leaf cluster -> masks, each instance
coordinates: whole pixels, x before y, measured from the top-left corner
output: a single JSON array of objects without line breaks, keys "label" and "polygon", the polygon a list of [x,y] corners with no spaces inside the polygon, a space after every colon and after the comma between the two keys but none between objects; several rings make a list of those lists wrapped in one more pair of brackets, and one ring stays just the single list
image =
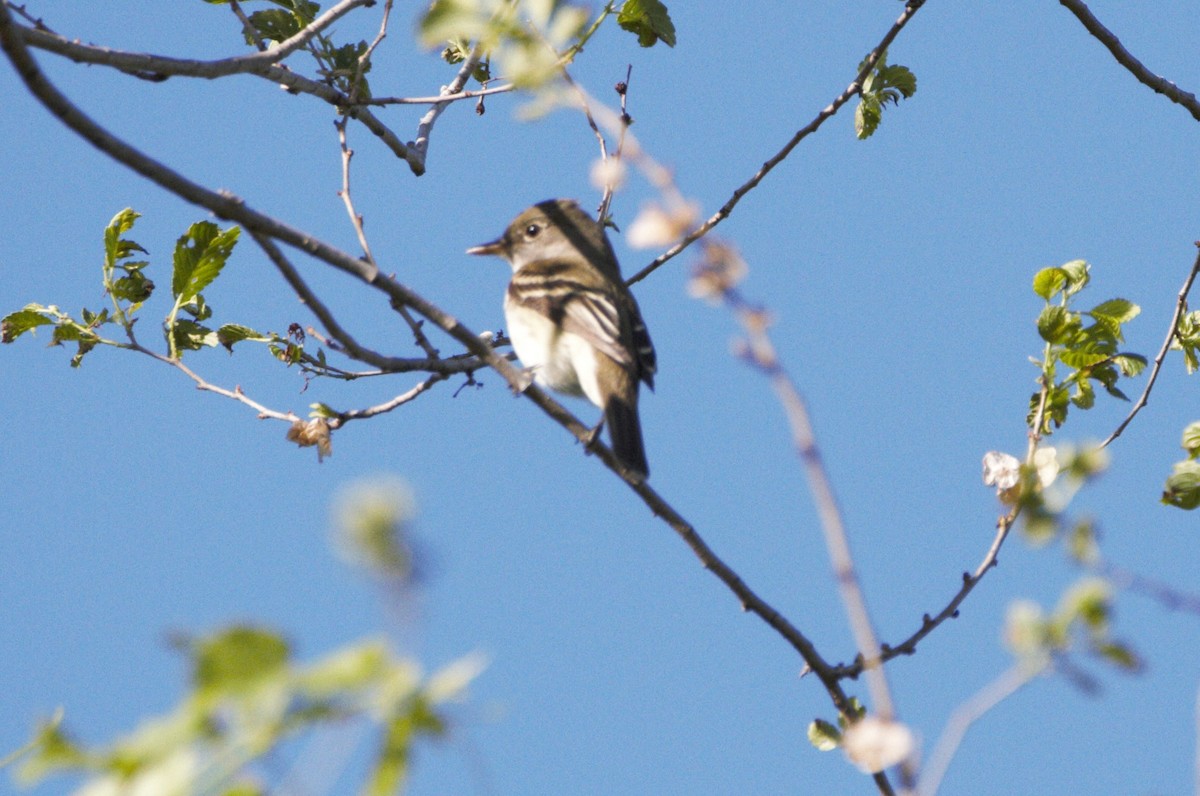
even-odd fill
[{"label": "leaf cluster", "polygon": [[1042,269],[1033,278],[1033,291],[1046,302],[1037,320],[1037,329],[1045,344],[1042,358],[1032,360],[1042,371],[1039,381],[1042,388],[1031,397],[1027,422],[1037,435],[1049,434],[1052,426],[1058,428],[1065,422],[1071,405],[1086,410],[1095,405],[1095,382],[1114,398],[1130,400],[1117,385],[1120,378],[1139,375],[1148,363],[1143,355],[1119,351],[1123,338],[1123,325],[1141,313],[1138,305],[1121,298],[1107,300],[1085,311],[1074,310],[1071,305],[1075,297],[1090,281],[1090,267],[1084,260],[1075,260],[1060,266]]},{"label": "leaf cluster", "polygon": [[482,45],[486,64],[476,68],[472,76],[481,83],[491,79],[491,62],[496,62],[506,78],[522,88],[537,88],[557,76],[560,66],[578,53],[603,20],[616,10],[618,26],[636,35],[641,46],[649,47],[660,41],[672,47],[676,44],[676,33],[667,8],[660,0],[625,0],[619,9],[610,1],[590,25],[587,5],[566,0],[434,0],[419,22],[420,39],[426,47],[444,46],[441,55],[449,63],[461,63],[477,44]]},{"label": "leaf cluster", "polygon": [[[327,365],[323,349],[311,354],[305,350],[305,334],[299,324],[292,324],[285,335],[263,333],[236,322],[214,327],[209,323],[214,311],[203,294],[221,274],[238,241],[240,229],[235,226],[223,230],[211,222],[203,221],[194,224],[175,242],[171,283],[172,305],[162,325],[169,358],[180,359],[185,352],[220,345],[232,352],[234,345],[247,341],[265,343],[275,358],[290,366],[298,364],[307,372],[319,375],[338,375]],[[104,230],[103,286],[112,306],[96,311],[83,307],[77,317],[55,306],[32,303],[0,319],[0,342],[8,343],[43,326],[52,326],[51,346],[72,342],[78,347],[70,363],[78,368],[87,354],[100,344],[120,348],[140,348],[134,329],[146,301],[153,296],[157,285],[145,274],[151,263],[137,257],[148,253],[142,245],[128,236],[140,214],[128,207],[116,214]],[[125,340],[104,337],[104,327],[115,327],[124,333]]]},{"label": "leaf cluster", "polygon": [[[859,101],[855,115],[855,129],[857,137],[861,140],[868,138],[875,132],[881,122],[884,109],[888,103],[898,105],[901,100],[913,97],[917,88],[916,76],[904,65],[888,65],[886,49],[880,56],[874,67],[864,80],[859,93]],[[866,60],[858,66],[860,70],[865,66]]]},{"label": "leaf cluster", "polygon": [[[317,34],[308,45],[309,51],[320,65],[319,72],[327,84],[357,99],[369,99],[371,95],[365,75],[370,71],[370,60],[362,60],[370,46],[365,41],[337,44],[324,34]],[[310,0],[263,0],[276,7],[253,12],[247,16],[251,28],[243,31],[246,43],[253,46],[286,41],[299,33],[314,21],[321,10],[319,4]],[[230,0],[204,0],[209,4],[226,5]]]},{"label": "leaf cluster", "polygon": [[1105,662],[1123,671],[1134,673],[1143,669],[1143,661],[1130,645],[1114,637],[1112,630],[1113,616],[1113,598],[1111,585],[1101,578],[1089,577],[1081,580],[1064,593],[1054,611],[1047,615],[1040,606],[1030,601],[1019,601],[1010,606],[1006,626],[1006,642],[1023,665],[1035,672],[1055,663],[1076,685],[1092,692],[1097,687],[1094,679],[1070,663],[1070,656],[1079,651]]},{"label": "leaf cluster", "polygon": [[190,660],[191,690],[169,714],[148,720],[130,735],[105,746],[88,747],[73,739],[57,720],[40,726],[31,751],[18,774],[28,784],[62,773],[84,774],[87,792],[268,794],[258,762],[290,738],[331,725],[357,721],[373,726],[376,741],[364,794],[394,794],[405,780],[413,746],[420,738],[442,736],[447,730],[446,705],[461,698],[484,664],[475,656],[466,657],[425,678],[416,662],[395,655],[383,641],[372,640],[349,646],[309,665],[293,661],[289,644],[278,633],[258,627],[239,624],[201,638],[180,641]]}]

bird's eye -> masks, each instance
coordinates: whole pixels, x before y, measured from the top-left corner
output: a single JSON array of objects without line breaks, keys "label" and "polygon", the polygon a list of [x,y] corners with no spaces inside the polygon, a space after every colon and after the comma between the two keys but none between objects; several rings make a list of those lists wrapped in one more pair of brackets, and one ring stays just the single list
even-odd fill
[{"label": "bird's eye", "polygon": [[529,238],[535,238],[541,231],[541,226],[535,223],[536,224],[529,224],[525,229],[525,235]]}]

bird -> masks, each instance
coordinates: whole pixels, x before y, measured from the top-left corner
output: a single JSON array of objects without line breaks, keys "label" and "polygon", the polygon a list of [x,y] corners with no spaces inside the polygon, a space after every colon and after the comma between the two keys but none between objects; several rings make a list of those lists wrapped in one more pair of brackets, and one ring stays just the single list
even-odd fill
[{"label": "bird", "polygon": [[649,474],[638,409],[639,392],[642,381],[652,390],[657,367],[656,354],[636,300],[621,277],[619,263],[603,227],[572,199],[553,199],[537,203],[520,213],[497,239],[467,249],[469,255],[497,255],[507,260],[514,272],[503,301],[508,333],[515,351],[536,382],[564,394],[585,397],[602,410],[602,418],[591,433],[593,440],[607,423],[614,456],[637,480],[644,480]]}]

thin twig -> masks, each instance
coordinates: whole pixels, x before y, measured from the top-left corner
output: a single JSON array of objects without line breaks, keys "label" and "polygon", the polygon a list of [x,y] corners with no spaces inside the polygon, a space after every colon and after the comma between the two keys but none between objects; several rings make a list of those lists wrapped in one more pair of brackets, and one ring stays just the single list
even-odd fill
[{"label": "thin twig", "polygon": [[[974,571],[962,573],[960,587],[943,609],[933,616],[924,614],[920,628],[897,645],[881,644],[881,659],[886,661],[901,655],[911,655],[915,653],[917,644],[947,620],[958,617],[960,606],[989,571],[998,565],[998,554],[1008,537],[1020,513],[1021,508],[1019,503],[996,520],[996,531],[988,549]],[[1031,428],[1025,461],[1027,465],[1031,463],[1041,437],[1036,430],[1040,428],[1047,404],[1049,389],[1043,380],[1038,405]],[[863,660],[857,660],[850,665],[840,664],[834,668],[839,677],[856,678],[863,670]]]},{"label": "thin twig", "polygon": [[260,419],[274,419],[292,423],[299,421],[299,417],[290,411],[284,412],[273,410],[255,401],[245,394],[239,385],[232,390],[210,383],[177,358],[164,355],[145,347],[131,337],[130,345],[120,345],[120,347],[135,351],[175,368],[186,375],[196,384],[196,388],[232,399],[249,406],[257,412]]},{"label": "thin twig", "polygon": [[[364,258],[377,275],[378,267],[366,237],[362,215],[357,212],[353,203],[350,188],[350,166],[354,151],[348,147],[346,135],[346,116],[334,124],[338,132],[340,149],[342,156],[342,188],[339,192],[364,253]],[[440,353],[432,344],[424,333],[421,322],[414,318],[403,304],[393,306],[412,331],[415,341],[430,360],[440,359]]]},{"label": "thin twig", "polygon": [[[434,104],[422,117],[419,122],[415,141],[410,145],[420,165],[420,171],[414,165],[413,170],[419,175],[424,172],[430,142],[429,137],[438,118],[445,109],[451,104],[451,100],[445,99]],[[483,56],[484,50],[482,44],[477,42],[449,85],[445,86],[440,93],[447,96],[455,95],[461,92]],[[410,166],[415,162],[410,158]]]},{"label": "thin twig", "polygon": [[1119,64],[1132,74],[1137,80],[1155,91],[1187,109],[1196,120],[1200,121],[1200,102],[1194,94],[1182,90],[1174,83],[1152,72],[1125,48],[1111,31],[1101,24],[1082,0],[1060,0],[1061,4],[1074,14],[1089,32],[1107,48]]},{"label": "thin twig", "polygon": [[919,781],[918,796],[934,796],[937,791],[953,757],[970,727],[994,707],[1028,683],[1039,672],[1018,664],[1008,670],[961,705],[953,712],[934,749]]},{"label": "thin twig", "polygon": [[268,49],[267,45],[257,29],[249,18],[242,9],[238,0],[229,0],[229,6],[234,15],[238,18],[242,25],[244,34],[253,41],[256,47],[260,51],[264,51]]},{"label": "thin twig", "polygon": [[349,421],[369,418],[392,411],[397,408],[414,400],[439,382],[449,377],[442,374],[432,374],[407,391],[381,404],[362,409],[339,412],[331,422],[331,428],[339,428]]},{"label": "thin twig", "polygon": [[[1154,364],[1149,375],[1146,386],[1126,417],[1110,435],[1100,445],[1101,449],[1106,447],[1121,435],[1137,414],[1147,405],[1149,395],[1155,384],[1166,356],[1178,332],[1179,322],[1187,308],[1187,297],[1200,270],[1200,253],[1198,253],[1190,271],[1178,294],[1175,307],[1164,342],[1154,359]],[[1196,244],[1200,249],[1200,240]]]},{"label": "thin twig", "polygon": [[358,104],[362,77],[375,50],[386,37],[389,20],[393,5],[393,0],[385,0],[380,27],[376,36],[364,52],[357,60],[356,69],[351,86],[350,99],[352,104]]},{"label": "thin twig", "polygon": [[861,91],[863,82],[875,67],[883,53],[926,0],[907,0],[904,11],[887,33],[867,57],[856,77],[832,103],[820,111],[810,123],[799,130],[783,148],[763,164],[761,168],[745,183],[734,191],[729,200],[711,217],[629,279],[626,283],[633,284],[643,279],[702,237],[729,216],[742,197],[755,188],[769,172],[782,162],[801,141],[815,131],[847,102]]},{"label": "thin twig", "polygon": [[389,97],[360,100],[355,104],[378,106],[413,104],[430,104],[449,103],[469,99],[475,99],[496,94],[512,92],[517,87],[510,83],[494,87],[481,89],[466,90],[444,95],[420,97]]}]

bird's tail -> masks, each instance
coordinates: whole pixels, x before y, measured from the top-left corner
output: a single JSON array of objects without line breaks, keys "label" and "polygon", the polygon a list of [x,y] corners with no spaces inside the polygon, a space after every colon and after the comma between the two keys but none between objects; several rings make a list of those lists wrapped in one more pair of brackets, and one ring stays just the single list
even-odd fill
[{"label": "bird's tail", "polygon": [[649,473],[637,406],[615,395],[609,398],[605,411],[606,422],[608,426],[613,451],[616,457],[624,466],[633,471],[643,479],[647,478]]}]

